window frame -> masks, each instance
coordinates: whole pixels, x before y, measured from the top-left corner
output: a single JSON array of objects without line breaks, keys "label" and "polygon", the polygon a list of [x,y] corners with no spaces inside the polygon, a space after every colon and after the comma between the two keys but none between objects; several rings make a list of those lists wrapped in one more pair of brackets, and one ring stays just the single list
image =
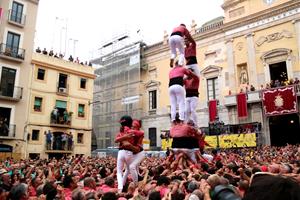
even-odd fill
[{"label": "window frame", "polygon": [[[40,135],[40,130],[36,129],[33,129],[31,133],[31,141],[39,141]],[[37,138],[35,139],[33,138],[34,132],[37,132]]]},{"label": "window frame", "polygon": [[[85,104],[80,103],[78,104],[77,117],[84,118],[85,118]],[[83,111],[80,115],[79,109],[80,111],[80,106],[83,106]]]},{"label": "window frame", "polygon": [[[41,81],[45,81],[46,71],[45,69],[39,68],[37,70],[37,77],[36,75],[37,80]],[[43,70],[44,74],[43,75],[43,79],[39,79],[39,71],[42,70]]]},{"label": "window frame", "polygon": [[[10,20],[16,23],[21,24],[22,24],[23,14],[24,16],[23,12],[24,14],[24,4],[21,3],[16,1],[13,1],[12,4],[11,11],[11,15],[9,17]],[[18,8],[15,11],[14,8]],[[14,16],[13,13],[15,12],[16,12]],[[21,12],[18,11],[21,10]],[[15,6],[16,4],[16,7]]]},{"label": "window frame", "polygon": [[[87,79],[85,78],[80,78],[80,85],[79,83],[80,89],[86,90],[87,89],[86,85],[87,87]],[[84,87],[82,87],[82,82],[84,79]]]},{"label": "window frame", "polygon": [[[84,133],[77,133],[77,141],[76,139],[77,144],[84,144]],[[82,138],[80,143],[79,141],[78,138],[79,140],[79,134]]]},{"label": "window frame", "polygon": [[[148,92],[149,98],[149,108],[150,112],[152,110],[156,110],[157,108],[157,90],[151,90]],[[153,106],[154,103],[152,102],[155,101],[155,106]]]},{"label": "window frame", "polygon": [[[207,78],[207,99],[208,101],[216,99],[218,99],[219,95],[218,93],[217,95],[216,88],[216,80],[218,81],[218,77],[214,77],[212,78]],[[210,96],[209,84],[209,81],[212,81],[212,99],[210,99],[211,94]],[[219,82],[217,82],[218,83],[219,85]]]},{"label": "window frame", "polygon": [[[34,97],[34,101],[33,104],[34,102],[33,108],[34,112],[42,112],[42,110],[43,98],[41,97],[36,97],[38,96]],[[39,99],[40,99],[40,104],[39,107],[40,105],[39,110],[36,108],[36,100]]]}]

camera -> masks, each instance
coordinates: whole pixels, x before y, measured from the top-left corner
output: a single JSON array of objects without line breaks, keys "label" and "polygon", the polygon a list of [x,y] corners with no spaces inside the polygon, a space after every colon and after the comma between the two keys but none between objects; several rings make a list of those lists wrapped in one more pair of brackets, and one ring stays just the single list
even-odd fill
[{"label": "camera", "polygon": [[219,185],[215,187],[214,190],[212,199],[215,200],[241,200],[241,198],[235,194],[234,190],[231,188],[227,186]]}]

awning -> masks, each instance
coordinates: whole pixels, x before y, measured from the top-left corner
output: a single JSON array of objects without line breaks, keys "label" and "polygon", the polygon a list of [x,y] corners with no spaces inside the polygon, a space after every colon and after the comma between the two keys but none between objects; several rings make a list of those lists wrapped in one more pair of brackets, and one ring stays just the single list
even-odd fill
[{"label": "awning", "polygon": [[66,109],[67,107],[67,103],[68,102],[64,101],[57,100],[56,102],[56,106],[57,108],[61,108]]}]

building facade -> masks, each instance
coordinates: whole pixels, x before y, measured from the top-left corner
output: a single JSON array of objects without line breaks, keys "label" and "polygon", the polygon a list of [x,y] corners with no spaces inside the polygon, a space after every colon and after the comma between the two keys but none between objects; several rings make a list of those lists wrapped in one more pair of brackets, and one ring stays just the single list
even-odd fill
[{"label": "building facade", "polygon": [[[282,143],[300,142],[299,110],[294,114],[271,116],[266,116],[263,110],[262,97],[262,92],[270,82],[277,80],[284,81],[300,77],[300,1],[288,0],[225,0],[222,6],[224,10],[224,17],[220,17],[210,21],[199,28],[193,23],[191,27],[191,31],[197,44],[197,58],[201,73],[199,90],[200,94],[197,111],[198,115],[198,126],[207,127],[209,123],[209,109],[208,105],[211,100],[217,100],[218,118],[226,124],[236,125],[255,122],[259,124],[259,130],[255,131],[258,135],[260,144],[282,145]],[[161,146],[161,134],[168,131],[170,127],[170,105],[168,93],[168,78],[170,53],[167,41],[169,35],[165,34],[163,41],[146,48],[143,62],[147,64],[147,70],[141,73],[141,79],[143,83],[143,94],[142,101],[144,114],[143,118],[143,127],[152,147]],[[236,97],[241,91],[247,92],[247,105],[248,113],[247,118],[238,119],[237,101]],[[255,91],[246,91],[253,84]],[[290,135],[284,139],[279,138],[283,135]],[[295,87],[299,99],[299,90]]]},{"label": "building facade", "polygon": [[138,119],[139,119],[143,116],[142,109],[142,96],[141,79],[142,67],[141,58],[143,47],[143,43],[139,42],[126,42],[125,44],[117,45],[120,41],[128,39],[129,35],[122,35],[103,45],[103,50],[109,49],[105,55],[93,60],[92,63],[102,66],[94,71],[97,77],[94,84],[93,126],[94,138],[94,144],[96,144],[97,148],[105,148],[115,146],[114,139],[119,130],[120,125],[118,120],[124,115],[130,115]]},{"label": "building facade", "polygon": [[30,84],[30,90],[27,131],[27,143],[26,154],[31,158],[39,157],[44,158],[59,157],[65,155],[90,155],[91,151],[92,123],[92,109],[94,76],[94,70],[92,67],[37,53],[34,53],[32,59],[32,72]]},{"label": "building facade", "polygon": [[30,76],[32,71],[31,62],[37,12],[39,0],[1,0],[0,3],[0,158],[13,156],[15,158],[20,158],[25,156],[26,144],[26,130],[27,116],[23,113],[27,113],[29,101],[29,91],[28,84],[30,80]]}]

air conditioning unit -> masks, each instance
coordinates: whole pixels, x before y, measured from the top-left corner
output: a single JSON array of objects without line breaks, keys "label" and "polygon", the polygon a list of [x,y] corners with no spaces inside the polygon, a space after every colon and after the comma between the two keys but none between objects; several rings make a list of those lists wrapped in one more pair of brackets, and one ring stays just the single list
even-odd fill
[{"label": "air conditioning unit", "polygon": [[67,89],[65,88],[60,87],[59,90],[60,93],[66,93],[67,91]]}]

